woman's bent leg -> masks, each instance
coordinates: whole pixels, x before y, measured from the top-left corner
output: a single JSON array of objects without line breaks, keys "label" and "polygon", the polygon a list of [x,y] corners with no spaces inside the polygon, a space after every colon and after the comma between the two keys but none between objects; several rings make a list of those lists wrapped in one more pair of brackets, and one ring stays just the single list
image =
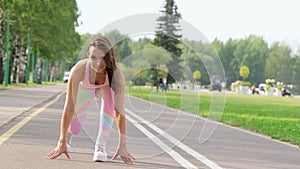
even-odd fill
[{"label": "woman's bent leg", "polygon": [[103,91],[104,95],[102,99],[101,105],[100,116],[99,128],[96,144],[102,144],[106,145],[107,139],[109,135],[112,128],[114,117],[114,103],[113,96],[112,92],[110,88],[104,88]]},{"label": "woman's bent leg", "polygon": [[104,96],[103,95],[101,105],[100,112],[100,116],[99,129],[97,137],[95,146],[95,150],[93,158],[93,161],[107,161],[107,156],[106,147],[107,139],[109,135],[112,128],[114,116],[114,102],[112,92],[110,88],[105,88],[100,90],[103,92]]},{"label": "woman's bent leg", "polygon": [[93,90],[92,92],[83,88],[81,85],[78,89],[78,92],[75,107],[75,111],[68,129],[68,133],[72,135],[76,135],[80,133],[80,132],[83,128],[83,125],[86,119],[87,115],[87,111],[89,108],[93,100]]}]

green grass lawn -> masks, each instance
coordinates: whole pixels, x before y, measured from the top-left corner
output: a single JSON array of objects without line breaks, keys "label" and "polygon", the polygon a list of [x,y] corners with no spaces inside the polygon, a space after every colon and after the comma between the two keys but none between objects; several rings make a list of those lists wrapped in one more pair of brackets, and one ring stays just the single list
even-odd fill
[{"label": "green grass lawn", "polygon": [[[225,107],[221,118],[221,122],[235,126],[241,127],[247,129],[270,136],[275,139],[292,143],[296,145],[300,145],[300,99],[298,98],[255,95],[231,94],[226,94]],[[211,105],[212,97],[212,93],[204,92],[200,92],[198,96],[195,92],[190,92],[175,90],[169,90],[165,94],[160,91],[158,93],[155,89],[141,87],[131,87],[127,89],[127,94],[147,100],[185,111],[197,114],[206,117],[208,116]]]}]

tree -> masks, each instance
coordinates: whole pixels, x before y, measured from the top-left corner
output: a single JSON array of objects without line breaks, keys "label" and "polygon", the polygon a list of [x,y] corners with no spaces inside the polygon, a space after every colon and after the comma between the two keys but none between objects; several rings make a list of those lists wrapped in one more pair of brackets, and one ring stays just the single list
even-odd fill
[{"label": "tree", "polygon": [[169,54],[164,48],[155,46],[151,44],[147,44],[149,45],[145,45],[143,52],[144,57],[145,55],[146,60],[151,66],[150,73],[151,73],[150,77],[151,77],[152,84],[154,84],[158,91],[159,83],[160,85],[160,80],[162,77],[168,70],[163,70],[165,69],[164,65],[166,65],[172,60],[170,52]]},{"label": "tree", "polygon": [[239,63],[235,63],[234,60],[234,52],[236,48],[237,44],[237,40],[234,40],[230,38],[226,43],[221,42],[220,40],[216,39],[212,42],[212,45],[216,50],[221,60],[225,73],[226,80],[228,84],[230,84],[238,79],[239,77],[235,70],[235,67],[239,67]]},{"label": "tree", "polygon": [[208,43],[204,43],[201,41],[197,41],[185,39],[184,38],[183,43],[184,44],[182,58],[184,59],[186,64],[190,70],[190,72],[195,72],[193,71],[199,70],[201,73],[201,84],[207,84],[207,86],[210,82],[210,79],[208,73],[208,68],[210,64],[206,64],[210,62],[212,57],[209,56],[214,56],[215,52],[215,51],[212,50],[212,45]]},{"label": "tree", "polygon": [[131,41],[131,43],[129,45],[133,53],[143,49],[145,45],[153,43],[151,42],[153,41],[149,38],[145,37],[144,38],[140,38],[136,41]]},{"label": "tree", "polygon": [[85,34],[80,35],[80,44],[78,48],[74,51],[73,56],[75,57],[71,58],[66,58],[66,62],[70,64],[68,64],[66,65],[66,69],[69,70],[76,64],[78,60],[84,59],[88,56],[85,55],[87,54],[86,49],[87,51],[85,44],[86,46],[90,38],[91,38],[95,35],[87,33]]},{"label": "tree", "polygon": [[[32,72],[39,69],[37,68],[48,67],[48,62],[45,60],[50,60],[49,65],[56,65],[58,66],[68,58],[73,57],[73,53],[78,47],[80,40],[79,34],[75,31],[75,27],[77,24],[78,12],[77,5],[75,0],[48,1],[32,0],[3,0],[0,4],[0,8],[7,14],[9,8],[11,20],[11,29],[10,33],[11,37],[11,47],[12,51],[9,56],[11,61],[10,69],[5,71],[14,72],[14,81],[18,82],[19,77],[24,77],[26,66],[31,64],[26,64],[27,60],[27,56],[24,55],[27,48],[27,35],[30,34],[31,39],[31,48],[29,56],[33,53],[40,53],[40,59],[35,58],[34,61],[39,61],[39,63],[36,67],[37,69],[32,68]],[[0,69],[2,69],[1,63],[0,65]],[[60,61],[62,62],[55,61],[56,59]],[[39,72],[41,75],[42,71]]]},{"label": "tree", "polygon": [[164,73],[168,71],[165,65],[171,60],[171,57],[169,53],[164,49],[151,44],[146,44],[144,48],[133,53],[132,55],[122,62],[122,70],[124,71],[126,81],[132,81],[136,84],[140,85],[142,83],[146,82],[146,80],[151,80],[152,84],[158,87],[159,85],[159,79],[166,74]]},{"label": "tree", "polygon": [[199,81],[201,77],[201,72],[198,70],[196,70],[193,74],[193,78],[197,81]]},{"label": "tree", "polygon": [[5,39],[4,35],[6,34],[4,34],[5,28],[4,30],[5,14],[3,8],[2,10],[2,5],[0,5],[0,83],[1,85],[4,79],[3,63],[4,53],[4,48],[3,50],[4,43],[4,39]]},{"label": "tree", "polygon": [[292,80],[291,84],[293,84],[294,85],[292,89],[293,93],[298,94],[300,94],[300,67],[299,68],[300,62],[300,51],[298,51],[298,54],[293,56],[292,61],[291,70],[292,68]]},{"label": "tree", "polygon": [[106,33],[105,34],[104,36],[108,37],[112,42],[115,47],[117,59],[118,62],[121,62],[132,53],[130,46],[129,48],[129,44],[131,41],[127,35],[124,35],[122,34],[117,30],[116,29]]},{"label": "tree", "polygon": [[244,65],[240,67],[240,76],[243,77],[243,81],[244,80],[249,76],[250,72],[249,68],[246,66]]},{"label": "tree", "polygon": [[291,49],[287,46],[283,44],[281,46],[279,43],[275,43],[271,46],[269,55],[266,61],[266,73],[267,77],[273,78],[279,81],[286,83],[291,83],[292,81],[292,70],[293,64],[291,54]]},{"label": "tree", "polygon": [[257,84],[257,83],[262,82],[265,80],[265,71],[266,59],[268,55],[268,46],[267,44],[262,37],[257,37],[252,35],[244,39],[238,40],[236,48],[234,52],[234,58],[232,64],[233,69],[234,68],[235,72],[238,72],[241,65],[247,65],[252,72],[249,76],[249,81],[250,81]]},{"label": "tree", "polygon": [[162,10],[159,12],[162,12],[162,16],[160,16],[157,20],[157,22],[158,28],[156,32],[156,36],[153,43],[155,45],[163,47],[166,50],[171,53],[172,60],[166,65],[168,69],[168,75],[167,79],[168,83],[172,83],[177,79],[181,77],[182,77],[182,72],[183,68],[181,64],[182,60],[181,61],[180,57],[182,53],[182,49],[179,47],[181,35],[177,34],[178,31],[180,31],[179,19],[181,18],[181,14],[177,12],[177,6],[174,1],[175,0],[166,0]]}]

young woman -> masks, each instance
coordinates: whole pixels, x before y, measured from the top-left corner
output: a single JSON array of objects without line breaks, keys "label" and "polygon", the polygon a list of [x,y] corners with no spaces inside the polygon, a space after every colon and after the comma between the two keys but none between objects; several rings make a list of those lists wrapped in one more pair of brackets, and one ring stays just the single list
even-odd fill
[{"label": "young woman", "polygon": [[90,104],[95,97],[101,100],[100,121],[99,132],[97,137],[93,159],[93,161],[107,161],[106,145],[107,139],[113,124],[114,117],[116,120],[119,136],[119,142],[117,150],[112,159],[115,159],[118,155],[127,164],[131,164],[134,158],[129,153],[126,147],[126,123],[124,106],[125,84],[124,76],[116,64],[116,59],[114,50],[112,45],[107,38],[100,36],[96,36],[88,45],[87,51],[88,59],[80,60],[72,69],[68,84],[67,94],[63,114],[62,113],[60,138],[56,148],[47,155],[47,158],[53,159],[63,154],[70,158],[68,151],[69,146],[68,141],[72,135],[76,135],[82,130],[82,126],[86,118],[87,114],[86,110],[89,108]]}]

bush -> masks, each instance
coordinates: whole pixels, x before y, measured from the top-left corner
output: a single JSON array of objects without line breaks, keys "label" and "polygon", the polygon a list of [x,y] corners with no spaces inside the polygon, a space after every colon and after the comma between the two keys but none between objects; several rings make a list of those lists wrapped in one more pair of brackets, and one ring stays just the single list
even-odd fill
[{"label": "bush", "polygon": [[240,86],[241,85],[242,86],[246,86],[251,87],[252,85],[252,83],[250,82],[241,82]]}]

